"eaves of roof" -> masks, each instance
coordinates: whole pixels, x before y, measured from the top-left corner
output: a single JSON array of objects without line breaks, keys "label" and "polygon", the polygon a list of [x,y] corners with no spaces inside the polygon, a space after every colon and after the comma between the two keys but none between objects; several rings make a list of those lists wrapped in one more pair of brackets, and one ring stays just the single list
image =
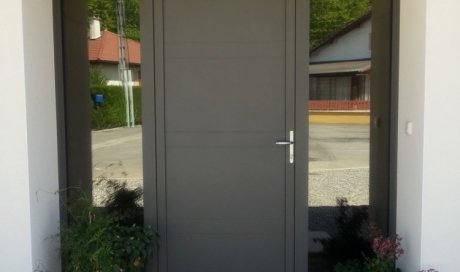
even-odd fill
[{"label": "eaves of roof", "polygon": [[335,74],[359,73],[365,73],[370,71],[371,67],[371,60],[353,60],[349,61],[331,62],[311,64],[309,66],[309,74],[312,76],[317,76]]}]

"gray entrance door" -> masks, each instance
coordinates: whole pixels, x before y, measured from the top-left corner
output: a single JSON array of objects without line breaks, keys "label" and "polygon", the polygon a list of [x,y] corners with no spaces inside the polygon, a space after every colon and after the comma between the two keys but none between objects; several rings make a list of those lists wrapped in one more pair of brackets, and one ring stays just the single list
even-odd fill
[{"label": "gray entrance door", "polygon": [[[305,190],[296,193],[296,188],[302,190],[305,186],[306,149],[302,150],[288,143],[280,144],[276,141],[290,141],[290,131],[302,139],[295,144],[305,147],[306,100],[296,104],[296,98],[304,99],[307,91],[303,80],[295,77],[307,77],[306,69],[297,69],[306,67],[307,47],[303,36],[296,44],[296,36],[307,33],[306,23],[296,34],[296,24],[305,17],[306,9],[296,14],[296,3],[292,0],[156,0],[152,6],[145,1],[143,8],[153,10],[152,22],[155,32],[143,31],[143,73],[145,160],[145,201],[147,220],[159,228],[162,241],[156,268],[163,272],[262,272],[305,271],[304,230]],[[155,70],[154,81],[145,80],[149,69]],[[296,124],[296,113],[303,121]],[[298,45],[306,46],[297,52]],[[296,57],[299,51],[306,55]],[[149,94],[149,85],[154,90]],[[156,119],[152,123],[145,119]]]}]

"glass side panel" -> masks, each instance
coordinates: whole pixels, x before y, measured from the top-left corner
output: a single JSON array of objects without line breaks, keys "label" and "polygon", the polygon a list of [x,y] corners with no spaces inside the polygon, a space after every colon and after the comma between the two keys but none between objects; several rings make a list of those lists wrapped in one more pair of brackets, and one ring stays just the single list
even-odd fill
[{"label": "glass side panel", "polygon": [[[369,124],[370,108],[370,71],[371,67],[370,34],[372,30],[370,13],[371,7],[370,1],[333,1],[311,0],[310,50],[310,64],[309,127],[309,171],[308,182],[309,244],[309,272],[334,271],[335,264],[355,258],[354,252],[359,252],[357,258],[361,257],[362,246],[359,238],[355,239],[354,234],[366,236],[367,214],[369,203],[369,154],[370,128]],[[364,251],[368,250],[366,242]]]}]

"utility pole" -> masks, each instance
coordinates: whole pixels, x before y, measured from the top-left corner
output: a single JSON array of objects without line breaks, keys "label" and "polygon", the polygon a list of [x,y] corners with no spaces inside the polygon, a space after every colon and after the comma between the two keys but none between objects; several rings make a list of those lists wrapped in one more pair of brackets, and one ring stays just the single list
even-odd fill
[{"label": "utility pole", "polygon": [[126,118],[127,127],[134,127],[135,123],[134,116],[133,98],[132,83],[132,77],[131,72],[129,69],[128,54],[127,47],[126,36],[124,28],[125,24],[125,11],[124,0],[113,0],[116,1],[117,25],[118,36],[119,52],[119,77],[121,81],[125,96],[125,100]]}]

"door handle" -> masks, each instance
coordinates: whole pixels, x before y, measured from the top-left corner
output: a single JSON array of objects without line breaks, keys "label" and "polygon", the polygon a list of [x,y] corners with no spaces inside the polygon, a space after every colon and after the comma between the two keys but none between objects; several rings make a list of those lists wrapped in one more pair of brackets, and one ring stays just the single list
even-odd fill
[{"label": "door handle", "polygon": [[285,146],[289,145],[289,161],[292,165],[294,162],[294,131],[291,130],[289,133],[289,142],[288,140],[284,140],[276,141],[275,143],[276,145]]},{"label": "door handle", "polygon": [[286,145],[295,144],[293,142],[289,141],[276,141],[276,143],[274,144],[279,145]]}]

